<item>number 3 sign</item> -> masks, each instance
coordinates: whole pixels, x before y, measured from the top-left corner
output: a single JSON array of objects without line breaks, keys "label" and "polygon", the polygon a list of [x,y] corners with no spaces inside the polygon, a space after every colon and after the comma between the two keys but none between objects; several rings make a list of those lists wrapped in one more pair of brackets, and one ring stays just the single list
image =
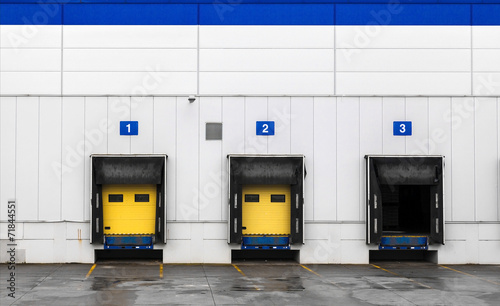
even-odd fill
[{"label": "number 3 sign", "polygon": [[412,134],[412,122],[410,121],[394,121],[393,124],[393,135],[396,136],[411,136]]},{"label": "number 3 sign", "polygon": [[256,135],[262,135],[264,136],[275,135],[275,122],[273,121],[257,121],[256,124]]}]

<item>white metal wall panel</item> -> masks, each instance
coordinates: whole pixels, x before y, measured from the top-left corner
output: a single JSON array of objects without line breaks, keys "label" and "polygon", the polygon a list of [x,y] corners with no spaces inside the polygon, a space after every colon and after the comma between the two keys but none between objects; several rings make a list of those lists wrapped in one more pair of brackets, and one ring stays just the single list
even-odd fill
[{"label": "white metal wall panel", "polygon": [[0,30],[0,45],[4,48],[12,48],[16,49],[27,48],[61,48],[62,26],[58,25],[35,25],[28,24],[24,25],[1,25]]},{"label": "white metal wall panel", "polygon": [[371,26],[336,26],[336,75],[337,87],[336,94],[357,95],[466,95],[471,93],[470,74],[470,54],[471,42],[470,27],[422,26]]},{"label": "white metal wall panel", "polygon": [[360,97],[360,151],[362,156],[369,154],[383,154],[383,137],[388,134],[385,132],[383,118],[383,111],[384,107],[383,98],[379,97]]},{"label": "white metal wall panel", "polygon": [[336,75],[336,94],[339,95],[434,95],[471,95],[471,86],[470,73],[462,72],[448,72],[430,73],[408,72],[338,72]]},{"label": "white metal wall panel", "polygon": [[429,129],[428,98],[424,97],[407,97],[405,102],[406,106],[406,120],[412,122],[412,137],[405,137],[406,145],[406,154],[413,155],[425,155],[429,154]]},{"label": "white metal wall panel", "polygon": [[198,196],[199,208],[199,219],[203,220],[218,221],[222,220],[222,165],[222,161],[220,157],[222,153],[222,140],[206,140],[206,122],[222,122],[222,97],[203,97],[198,99],[195,103],[199,103],[200,107],[199,132],[199,182]]},{"label": "white metal wall panel", "polygon": [[64,26],[64,84],[63,93],[73,95],[98,94],[137,95],[162,94],[194,94],[197,90],[197,52],[196,52],[198,37],[197,26]]},{"label": "white metal wall panel", "polygon": [[114,48],[118,49],[125,48],[196,48],[197,44],[197,26],[129,26],[125,25],[113,26],[108,26],[104,25],[100,26],[79,26],[64,25],[64,48]]},{"label": "white metal wall panel", "polygon": [[223,97],[222,106],[223,134],[223,154],[222,158],[227,161],[227,155],[233,153],[245,153],[245,107],[246,103],[244,97]]},{"label": "white metal wall panel", "polygon": [[62,130],[62,98],[58,97],[40,97],[40,104],[39,142],[39,207],[38,216],[39,220],[60,220],[61,214],[61,175],[62,163],[61,156],[62,146],[61,142]]},{"label": "white metal wall panel", "polygon": [[61,95],[61,72],[0,72],[0,82],[1,94],[8,95]]},{"label": "white metal wall panel", "polygon": [[336,47],[339,48],[437,48],[451,49],[462,48],[468,49],[471,45],[471,26],[380,26],[368,25],[366,26],[336,26]]},{"label": "white metal wall panel", "polygon": [[108,71],[117,72],[121,71],[125,72],[138,71],[197,71],[197,54],[196,49],[142,49],[66,49],[64,52],[64,71],[97,71],[101,72]]},{"label": "white metal wall panel", "polygon": [[354,97],[352,98],[341,98],[337,99],[337,218],[341,221],[358,221],[360,216],[359,205],[359,194],[360,183],[359,179],[360,167],[360,147],[359,143],[360,137],[359,112],[359,98]]},{"label": "white metal wall panel", "polygon": [[131,142],[131,153],[152,153],[154,145],[154,118],[153,97],[131,97],[131,121],[138,121],[139,127],[138,136],[131,136],[130,140]]},{"label": "white metal wall panel", "polygon": [[23,238],[29,240],[52,240],[54,239],[54,235],[55,223],[26,223],[24,226],[24,233]]},{"label": "white metal wall panel", "polygon": [[31,48],[17,49],[10,49],[2,48],[0,51],[0,67],[1,71],[8,72],[8,71],[13,72],[61,72],[61,49],[35,49]]},{"label": "white metal wall panel", "polygon": [[407,153],[405,151],[406,143],[405,136],[393,136],[393,121],[406,121],[405,98],[399,97],[384,97],[383,100],[383,153],[391,155],[403,154]]},{"label": "white metal wall panel", "polygon": [[[3,206],[10,200],[16,200],[16,163],[17,165],[16,154],[17,114],[16,97],[0,97],[0,200]],[[0,212],[0,220],[7,220],[7,209],[3,208]]]},{"label": "white metal wall panel", "polygon": [[256,121],[267,121],[268,117],[268,102],[266,97],[245,97],[245,153],[251,154],[254,153],[267,153],[268,143],[268,137],[274,137],[272,136],[256,136]]},{"label": "white metal wall panel", "polygon": [[85,122],[84,118],[85,110],[85,102],[83,97],[65,97],[62,100],[62,157],[63,164],[62,171],[62,220],[83,220],[84,203],[85,169],[84,171],[85,161],[85,143],[84,136]]},{"label": "white metal wall panel", "polygon": [[275,121],[275,136],[268,136],[268,153],[277,153],[286,154],[290,153],[291,147],[291,126],[292,122],[291,117],[291,97],[269,97],[268,100],[267,111],[268,115],[267,117],[269,121]]},{"label": "white metal wall panel", "polygon": [[352,71],[357,72],[369,71],[376,72],[400,72],[404,71],[415,72],[427,72],[430,74],[433,72],[471,72],[471,49],[351,49],[346,51],[354,55],[349,57],[343,56],[337,56],[336,68],[338,72],[348,72]]},{"label": "white metal wall panel", "polygon": [[200,47],[203,48],[302,48],[334,48],[334,30],[333,26],[298,26],[294,27],[286,26],[200,26]]},{"label": "white metal wall panel", "polygon": [[155,94],[160,95],[165,94],[177,94],[179,95],[196,93],[197,87],[197,76],[196,72],[168,72],[156,71],[154,67],[151,71],[146,70],[141,72],[64,72],[63,94],[68,95],[150,95]]},{"label": "white metal wall panel", "polygon": [[359,171],[360,184],[359,197],[360,220],[365,220],[366,210],[366,161],[363,156],[370,154],[383,154],[384,125],[383,116],[383,99],[380,97],[360,97],[360,113],[359,117],[360,131],[360,158],[361,156]]},{"label": "white metal wall panel", "polygon": [[334,92],[334,74],[325,72],[225,72],[200,72],[200,94],[213,95],[314,95],[332,95]]},{"label": "white metal wall panel", "polygon": [[334,64],[333,49],[200,49],[200,71],[213,71],[229,71],[240,72],[244,71],[267,72],[272,71],[283,72],[287,71],[294,72],[334,72]]},{"label": "white metal wall panel", "polygon": [[228,216],[228,198],[229,194],[228,187],[229,180],[228,176],[229,172],[227,155],[234,153],[245,153],[245,97],[223,97],[222,104],[223,139],[222,156],[221,155],[223,172],[222,191],[222,220],[227,220]]},{"label": "white metal wall panel", "polygon": [[16,195],[18,212],[17,210],[16,220],[29,220],[31,221],[38,220],[39,188],[39,97],[17,97],[16,144]]},{"label": "white metal wall panel", "polygon": [[494,72],[483,72],[481,73],[473,73],[472,75],[473,91],[473,95],[480,96],[500,96],[500,73]]},{"label": "white metal wall panel", "polygon": [[[500,122],[498,122],[499,119],[498,118],[500,118],[500,107],[498,104],[500,104],[500,100],[497,96],[497,137],[498,136],[500,135]],[[498,188],[497,190],[497,203],[496,207],[497,211],[497,221],[500,221],[500,193]],[[497,139],[498,144],[497,149],[498,154],[500,155],[500,139]],[[500,160],[497,166],[497,170],[500,176]],[[500,181],[498,181],[496,182],[500,183]],[[499,233],[500,236],[500,230],[498,233]]]},{"label": "white metal wall panel", "polygon": [[[479,49],[475,48],[473,51],[473,66],[474,72],[500,72],[500,48],[496,49]],[[495,40],[494,38],[490,40]]]},{"label": "white metal wall panel", "polygon": [[108,97],[108,110],[107,114],[108,130],[108,153],[130,153],[131,147],[131,138],[136,136],[124,136],[120,135],[120,121],[130,121],[131,119],[130,103],[131,97]]},{"label": "white metal wall panel", "polygon": [[475,141],[474,145],[475,185],[476,221],[498,221],[497,215],[498,203],[498,107],[496,98],[477,98],[475,102],[475,116],[474,121],[475,123],[474,134]]},{"label": "white metal wall panel", "polygon": [[85,176],[84,180],[85,184],[84,193],[84,220],[89,220],[90,218],[90,155],[99,153],[106,154],[108,146],[108,131],[107,129],[108,121],[107,117],[108,105],[106,97],[85,97],[85,120],[84,124],[85,142],[84,167]]},{"label": "white metal wall panel", "polygon": [[492,38],[500,36],[500,27],[496,26],[473,26],[472,29],[472,46],[475,48],[496,48],[496,49],[500,48],[500,40]]},{"label": "white metal wall panel", "polygon": [[167,164],[167,207],[167,220],[175,220],[176,216],[176,194],[177,178],[176,174],[177,168],[176,140],[177,112],[176,110],[177,106],[176,97],[154,97],[154,153],[163,153],[168,155]]},{"label": "white metal wall panel", "polygon": [[451,108],[451,98],[445,97],[429,97],[429,155],[443,155],[445,158],[444,186],[445,208],[445,220],[452,221],[452,200],[453,196],[452,191],[452,172],[453,166],[452,141]]},{"label": "white metal wall panel", "polygon": [[474,188],[475,184],[474,171],[475,164],[474,153],[474,133],[474,112],[475,102],[473,98],[452,98],[452,141],[453,159],[451,165],[452,169],[452,190],[453,188],[452,201],[453,208],[452,215],[453,221],[476,221],[475,200],[475,192]]},{"label": "white metal wall panel", "polygon": [[177,162],[177,173],[176,177],[177,185],[177,192],[176,190],[177,199],[176,220],[182,221],[189,220],[199,220],[199,205],[197,195],[199,188],[199,166],[198,162],[199,150],[199,120],[200,102],[189,103],[186,97],[177,99],[177,142],[176,146],[177,150],[176,154]]},{"label": "white metal wall panel", "polygon": [[[290,152],[287,153],[305,154],[305,165],[307,173],[304,184],[305,193],[304,196],[304,220],[315,220],[315,207],[321,205],[320,203],[315,203],[314,198],[314,179],[315,175],[314,160],[314,101],[312,97],[291,97],[291,107],[289,110],[291,125],[291,129],[286,131],[291,135]],[[326,201],[321,204],[325,205],[331,204],[327,201]],[[278,128],[276,133],[282,133]],[[270,109],[270,116],[272,116],[272,112]],[[271,148],[271,141],[269,145]]]},{"label": "white metal wall panel", "polygon": [[[326,97],[322,98],[314,98],[313,111],[314,115],[313,122],[314,141],[313,144],[313,156],[305,157],[314,159],[313,171],[315,174],[315,178],[312,190],[314,194],[315,204],[306,203],[305,211],[307,218],[311,212],[309,206],[313,206],[313,219],[317,221],[337,220],[337,107],[336,98],[332,97]],[[306,189],[306,193],[311,192],[311,189]],[[307,176],[306,180],[310,179]]]},{"label": "white metal wall panel", "polygon": [[499,254],[500,252],[500,244],[498,240],[496,241],[479,241],[478,244],[478,262],[481,264],[498,264],[498,259],[497,254]]}]

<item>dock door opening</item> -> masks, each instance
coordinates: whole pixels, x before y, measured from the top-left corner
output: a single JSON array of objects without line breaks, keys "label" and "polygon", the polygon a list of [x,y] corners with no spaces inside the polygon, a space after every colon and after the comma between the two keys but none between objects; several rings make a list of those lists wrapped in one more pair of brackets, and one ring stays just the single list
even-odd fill
[{"label": "dock door opening", "polygon": [[303,203],[304,193],[303,189],[305,172],[303,155],[251,155],[235,154],[228,156],[230,173],[229,192],[229,224],[228,243],[239,244],[242,252],[251,250],[255,255],[257,251],[291,251],[291,244],[303,244]]},{"label": "dock door opening", "polygon": [[366,156],[367,192],[367,244],[378,244],[380,250],[427,250],[428,244],[444,244],[443,172],[445,159],[441,156],[381,156]]},{"label": "dock door opening", "polygon": [[165,227],[166,211],[166,155],[111,155],[97,154],[91,156],[91,243],[98,244],[103,244],[106,252],[127,250],[132,251],[147,250],[152,251],[155,243],[166,243]]}]

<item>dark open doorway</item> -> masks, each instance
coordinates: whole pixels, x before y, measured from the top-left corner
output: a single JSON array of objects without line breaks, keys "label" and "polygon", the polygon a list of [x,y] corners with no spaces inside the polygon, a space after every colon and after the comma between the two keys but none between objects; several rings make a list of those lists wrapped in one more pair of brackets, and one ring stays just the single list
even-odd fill
[{"label": "dark open doorway", "polygon": [[383,208],[382,216],[383,224],[383,234],[413,234],[430,235],[430,207],[429,203],[431,199],[430,192],[431,188],[427,185],[381,185]]}]

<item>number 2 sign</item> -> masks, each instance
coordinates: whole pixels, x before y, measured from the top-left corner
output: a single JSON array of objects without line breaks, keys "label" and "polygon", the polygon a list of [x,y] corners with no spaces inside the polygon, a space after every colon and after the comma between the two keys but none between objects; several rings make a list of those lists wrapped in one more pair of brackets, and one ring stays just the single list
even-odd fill
[{"label": "number 2 sign", "polygon": [[138,135],[138,121],[120,121],[120,135],[124,135],[128,136],[133,135]]},{"label": "number 2 sign", "polygon": [[411,136],[412,134],[412,122],[410,121],[394,121],[393,124],[393,135],[396,136]]},{"label": "number 2 sign", "polygon": [[273,121],[257,121],[256,124],[256,135],[260,135],[265,136],[275,135],[275,122]]}]

